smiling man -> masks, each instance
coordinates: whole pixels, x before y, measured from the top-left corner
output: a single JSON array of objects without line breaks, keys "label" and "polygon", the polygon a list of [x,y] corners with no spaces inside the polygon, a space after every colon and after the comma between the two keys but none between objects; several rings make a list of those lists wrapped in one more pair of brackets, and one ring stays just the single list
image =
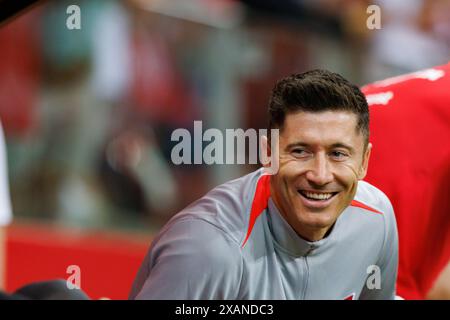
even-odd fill
[{"label": "smiling man", "polygon": [[[365,176],[372,146],[369,142],[369,116],[367,102],[359,89],[337,74],[322,70],[314,70],[305,73],[292,75],[279,81],[274,87],[269,104],[269,129],[279,129],[279,138],[275,144],[264,141],[263,145],[278,163],[279,170],[271,176],[262,168],[250,174],[217,187],[173,217],[154,240],[133,285],[130,295],[131,299],[394,299],[398,257],[397,230],[392,206],[387,198],[380,190],[361,180]],[[272,151],[270,145],[277,146]]]},{"label": "smiling man", "polygon": [[317,241],[323,239],[335,222],[337,218],[350,203],[354,197],[358,186],[358,180],[364,176],[367,166],[371,145],[366,144],[364,134],[357,133],[357,114],[345,111],[323,111],[319,113],[301,111],[286,117],[280,140],[280,170],[271,180],[271,194],[274,202],[285,219],[300,236],[311,241]]}]

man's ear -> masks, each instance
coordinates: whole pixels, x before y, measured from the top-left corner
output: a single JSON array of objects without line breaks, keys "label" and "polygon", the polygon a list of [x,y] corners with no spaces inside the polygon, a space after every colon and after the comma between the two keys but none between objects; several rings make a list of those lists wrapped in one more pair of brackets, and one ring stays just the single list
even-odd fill
[{"label": "man's ear", "polygon": [[279,152],[279,129],[271,129],[270,139],[266,136],[261,136],[260,141],[260,161],[264,168],[264,171],[268,174],[273,175],[277,174],[280,165]]},{"label": "man's ear", "polygon": [[260,156],[261,164],[266,168],[271,166],[271,157],[272,153],[271,151],[270,142],[267,136],[261,136],[260,143]]},{"label": "man's ear", "polygon": [[364,153],[363,158],[362,165],[360,169],[358,179],[360,180],[364,179],[367,173],[370,156],[372,148],[372,144],[370,143],[369,142]]}]

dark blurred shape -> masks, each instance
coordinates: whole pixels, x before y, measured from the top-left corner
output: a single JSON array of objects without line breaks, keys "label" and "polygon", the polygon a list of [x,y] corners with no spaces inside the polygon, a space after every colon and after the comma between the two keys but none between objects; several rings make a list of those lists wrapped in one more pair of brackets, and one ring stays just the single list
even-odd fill
[{"label": "dark blurred shape", "polygon": [[4,292],[0,292],[0,300],[91,300],[81,289],[70,289],[67,287],[66,280],[59,279],[57,280],[53,280],[37,282],[32,283],[24,286],[20,288],[13,293],[12,294],[8,294]]},{"label": "dark blurred shape", "polygon": [[[329,10],[313,8],[309,4],[299,0],[286,0],[282,1],[274,0],[241,0],[241,2],[248,6],[251,9],[253,9],[256,16],[260,16],[262,14],[272,16],[281,19],[286,22],[291,23],[295,23],[304,28],[311,29],[318,32],[324,32],[332,34],[336,36],[342,36],[343,32],[339,14],[331,14]],[[253,14],[250,11],[250,16]]]},{"label": "dark blurred shape", "polygon": [[91,300],[81,289],[70,289],[67,287],[66,280],[59,279],[61,280],[54,280],[38,282],[33,283],[20,288],[13,294],[13,298],[15,297],[20,298],[21,296],[25,299],[40,300]]},{"label": "dark blurred shape", "polygon": [[134,153],[131,149],[133,142],[131,137],[125,135],[120,138],[113,139],[108,145],[102,153],[99,165],[99,175],[101,180],[104,184],[105,191],[111,201],[122,210],[136,214],[147,214],[149,210],[143,189],[138,177],[135,175],[130,167],[130,153]]},{"label": "dark blurred shape", "polygon": [[0,27],[3,23],[7,22],[7,19],[11,19],[15,16],[19,14],[24,10],[37,3],[43,1],[35,0],[0,0]]},{"label": "dark blurred shape", "polygon": [[27,300],[27,298],[21,295],[15,294],[9,294],[2,292],[0,292],[0,300]]}]

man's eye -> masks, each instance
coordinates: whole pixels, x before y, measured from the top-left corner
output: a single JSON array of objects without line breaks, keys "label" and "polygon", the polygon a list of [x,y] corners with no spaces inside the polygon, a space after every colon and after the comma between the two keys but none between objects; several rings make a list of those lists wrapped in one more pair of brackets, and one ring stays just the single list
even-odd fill
[{"label": "man's eye", "polygon": [[339,151],[332,151],[331,154],[332,157],[336,159],[343,159],[347,157],[348,155],[346,153]]},{"label": "man's eye", "polygon": [[293,151],[292,149],[292,154],[297,157],[302,157],[308,154],[307,153],[305,150],[301,149],[294,149]]}]

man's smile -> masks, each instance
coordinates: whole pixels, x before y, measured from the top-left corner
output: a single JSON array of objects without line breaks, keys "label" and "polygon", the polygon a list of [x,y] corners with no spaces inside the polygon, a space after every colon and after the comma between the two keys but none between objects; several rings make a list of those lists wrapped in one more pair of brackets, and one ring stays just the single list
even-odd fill
[{"label": "man's smile", "polygon": [[302,201],[305,206],[310,208],[319,209],[325,208],[329,206],[339,192],[327,192],[321,191],[305,190],[299,189],[297,191]]}]

